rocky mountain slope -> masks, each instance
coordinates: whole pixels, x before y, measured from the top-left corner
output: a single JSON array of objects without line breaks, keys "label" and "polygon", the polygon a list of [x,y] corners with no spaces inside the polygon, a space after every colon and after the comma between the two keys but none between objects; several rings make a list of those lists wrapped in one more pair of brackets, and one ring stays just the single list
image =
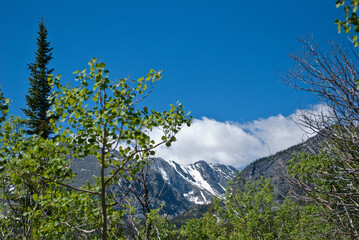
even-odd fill
[{"label": "rocky mountain slope", "polygon": [[[189,165],[184,166],[172,161],[167,161],[160,158],[152,159],[148,169],[146,167],[146,173],[140,172],[138,178],[138,182],[129,182],[121,179],[115,187],[121,195],[128,194],[130,188],[136,191],[132,193],[134,199],[136,192],[141,196],[143,190],[143,186],[140,181],[143,176],[145,179],[146,185],[152,202],[150,207],[157,208],[163,203],[163,209],[168,215],[175,216],[183,212],[197,204],[209,204],[214,196],[222,196],[225,192],[227,182],[235,176],[238,172],[234,167],[218,164],[209,164],[204,161],[200,161]],[[93,176],[99,176],[100,170],[99,164],[95,158],[90,156],[83,160],[77,159],[72,163],[72,168],[76,175],[75,185],[83,185],[86,181],[92,181]]]},{"label": "rocky mountain slope", "polygon": [[169,185],[183,193],[183,197],[188,201],[195,204],[206,204],[210,203],[213,196],[220,196],[225,193],[227,182],[235,176],[237,171],[234,167],[218,164],[209,164],[204,161],[200,161],[189,165],[184,166],[172,161],[166,161],[157,157],[151,164],[151,169],[162,174],[161,176]]}]

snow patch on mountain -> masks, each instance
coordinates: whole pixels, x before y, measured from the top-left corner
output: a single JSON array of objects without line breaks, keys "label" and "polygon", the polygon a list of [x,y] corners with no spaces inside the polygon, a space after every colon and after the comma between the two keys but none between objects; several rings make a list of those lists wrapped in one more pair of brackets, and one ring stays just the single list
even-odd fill
[{"label": "snow patch on mountain", "polygon": [[227,182],[237,174],[237,170],[230,166],[219,164],[209,164],[204,161],[200,161],[189,165],[182,165],[175,162],[161,159],[157,159],[156,161],[164,161],[160,164],[156,162],[157,172],[159,172],[164,180],[174,187],[181,188],[183,197],[194,204],[209,204],[214,196],[222,197],[225,192]]},{"label": "snow patch on mountain", "polygon": [[165,181],[168,181],[169,179],[166,172],[165,172],[163,168],[159,168],[160,172],[162,176]]},{"label": "snow patch on mountain", "polygon": [[[194,184],[196,184],[199,188],[204,189],[208,191],[214,195],[216,196],[220,194],[214,190],[209,183],[204,180],[200,172],[196,169],[195,169],[193,165],[190,165],[187,170],[188,170],[188,172],[195,180]],[[204,194],[201,191],[202,195]]]}]

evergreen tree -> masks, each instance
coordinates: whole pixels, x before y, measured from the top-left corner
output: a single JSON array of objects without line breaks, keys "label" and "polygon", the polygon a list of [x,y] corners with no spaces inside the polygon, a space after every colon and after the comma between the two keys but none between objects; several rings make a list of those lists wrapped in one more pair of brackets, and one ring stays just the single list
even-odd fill
[{"label": "evergreen tree", "polygon": [[47,39],[47,35],[48,33],[42,18],[39,27],[37,42],[37,50],[35,60],[35,62],[28,64],[28,68],[29,68],[31,72],[29,77],[30,85],[26,99],[27,109],[22,109],[26,115],[30,119],[27,123],[28,129],[28,134],[40,134],[42,138],[47,139],[52,132],[51,130],[49,121],[51,117],[47,117],[47,112],[50,108],[51,104],[48,98],[50,94],[51,89],[48,82],[48,77],[54,70],[48,68],[49,63],[52,58],[52,52],[50,52],[54,49],[50,47],[50,43]]}]

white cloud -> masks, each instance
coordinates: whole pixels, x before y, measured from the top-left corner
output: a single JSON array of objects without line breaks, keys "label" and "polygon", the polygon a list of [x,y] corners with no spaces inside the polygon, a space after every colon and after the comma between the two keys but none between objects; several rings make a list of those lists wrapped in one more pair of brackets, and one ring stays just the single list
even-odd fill
[{"label": "white cloud", "polygon": [[[297,110],[296,112],[286,117],[282,116],[281,114],[264,119],[260,119],[247,123],[243,124],[232,122],[221,122],[203,117],[202,119],[195,119],[190,127],[185,127],[176,135],[177,141],[170,147],[160,146],[156,151],[156,156],[161,157],[167,160],[173,160],[179,163],[186,164],[194,163],[199,160],[204,160],[208,162],[227,164],[239,168],[244,166],[257,159],[277,152],[299,143],[308,138],[304,130],[294,122],[299,119],[301,111]],[[153,131],[151,135],[156,139],[160,139],[160,131]],[[317,105],[312,108],[312,112],[317,112],[323,109],[321,105]]]}]

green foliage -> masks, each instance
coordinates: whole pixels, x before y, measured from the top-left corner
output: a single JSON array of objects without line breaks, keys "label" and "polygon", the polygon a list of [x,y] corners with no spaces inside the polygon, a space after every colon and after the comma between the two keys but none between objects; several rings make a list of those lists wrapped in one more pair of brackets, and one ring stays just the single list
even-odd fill
[{"label": "green foliage", "polygon": [[[337,238],[345,236],[351,236],[353,237],[358,235],[357,230],[359,226],[359,219],[357,215],[358,208],[356,203],[359,201],[357,193],[359,188],[357,180],[358,174],[354,170],[356,167],[344,153],[338,154],[333,154],[333,152],[326,152],[325,150],[320,153],[315,155],[305,154],[298,155],[291,160],[288,167],[288,171],[291,175],[295,184],[300,187],[307,194],[307,200],[315,204],[319,205],[322,210],[319,212],[322,218],[329,219],[334,223],[329,231]],[[333,150],[339,142],[332,142],[327,145]],[[356,159],[355,154],[356,150],[352,152],[348,150],[350,157]],[[348,141],[345,146],[349,147],[351,143]],[[346,171],[342,171],[345,165]]]},{"label": "green foliage", "polygon": [[[1,124],[6,120],[7,114],[9,110],[10,99],[6,99],[3,94],[0,87],[0,124]],[[6,163],[6,159],[4,158],[3,157],[3,151],[0,151],[0,173],[5,169],[1,166]],[[0,137],[4,136],[3,135],[3,131],[0,130]]]},{"label": "green foliage", "polygon": [[[336,8],[343,7],[345,14],[345,20],[335,20],[335,22],[338,26],[338,32],[340,33],[342,28],[348,35],[353,26],[355,33],[359,32],[359,20],[357,16],[357,13],[359,1],[357,0],[349,0],[351,1],[343,0],[337,0],[336,3]],[[358,35],[354,35],[352,38],[353,43],[355,47],[359,46]]]},{"label": "green foliage", "polygon": [[185,225],[182,226],[180,230],[180,235],[184,237],[185,239],[190,240],[205,240],[214,239],[223,240],[228,239],[228,235],[227,224],[212,211],[208,211],[210,212],[205,213],[202,218],[198,219],[188,219]]},{"label": "green foliage", "polygon": [[261,179],[257,182],[247,182],[242,191],[234,188],[235,183],[230,183],[223,202],[219,199],[215,199],[214,204],[214,211],[205,214],[203,218],[194,220],[188,220],[180,233],[188,239],[274,239],[275,235],[275,213],[274,208],[278,206],[274,201],[273,187],[268,180]]},{"label": "green foliage", "polygon": [[296,202],[288,198],[285,201],[281,206],[275,202],[273,188],[269,180],[262,179],[256,182],[247,182],[242,190],[237,189],[235,183],[231,183],[223,200],[216,199],[213,204],[213,209],[205,214],[201,219],[190,219],[181,227],[180,232],[181,236],[185,239],[249,239],[287,239],[291,240],[308,239],[346,239],[337,236],[333,238],[335,229],[333,224],[321,215],[323,208],[314,204],[307,204]]},{"label": "green foliage", "polygon": [[[290,175],[298,179],[308,182],[310,181],[314,184],[321,184],[315,176],[330,169],[333,164],[331,160],[333,158],[328,158],[324,152],[319,153],[314,155],[307,153],[303,153],[296,155],[290,160],[287,168]],[[327,185],[331,184],[329,181]]]},{"label": "green foliage", "polygon": [[0,90],[0,123],[1,123],[6,120],[6,116],[9,109],[9,107],[10,99],[5,98],[1,90],[1,87]]},{"label": "green foliage", "polygon": [[28,90],[28,95],[26,95],[26,99],[27,109],[22,109],[27,117],[29,118],[27,122],[28,130],[28,134],[38,134],[47,139],[51,133],[50,122],[51,116],[47,116],[47,111],[51,108],[51,103],[48,99],[51,90],[48,79],[53,70],[48,68],[49,63],[52,58],[52,52],[53,48],[51,48],[47,38],[48,33],[43,21],[43,20],[40,21],[37,42],[37,50],[34,64],[32,63],[27,65],[31,73],[29,78],[30,86]]},{"label": "green foliage", "polygon": [[[176,235],[176,232],[173,226],[169,222],[166,215],[161,214],[162,207],[158,209],[155,209],[150,211],[148,215],[145,223],[142,228],[140,236],[137,238],[142,239],[156,239],[171,240],[175,239]],[[148,229],[148,225],[149,227],[150,225],[149,234],[147,233]]]},{"label": "green foliage", "polygon": [[322,214],[323,208],[315,204],[310,204],[300,203],[287,199],[284,203],[276,212],[275,222],[276,228],[276,239],[300,240],[303,239],[313,240],[328,239],[345,239],[338,236],[333,237],[334,225],[325,218],[323,218]]},{"label": "green foliage", "polygon": [[0,226],[7,226],[2,228],[0,233],[2,238],[9,237],[14,239],[23,238],[29,239],[39,237],[39,228],[44,225],[52,213],[51,209],[38,200],[38,195],[39,197],[61,189],[57,186],[46,182],[43,178],[51,178],[60,181],[71,177],[71,171],[69,167],[68,150],[58,145],[54,145],[51,141],[42,138],[38,136],[28,136],[24,130],[23,122],[20,118],[12,116],[9,120],[3,123],[1,127],[2,133],[1,138],[3,158],[7,160],[2,166],[3,171],[0,176],[0,190],[2,194],[0,205],[0,215],[5,217],[0,218]]},{"label": "green foliage", "polygon": [[247,182],[244,187],[243,191],[228,191],[225,200],[225,208],[223,212],[224,215],[232,225],[233,229],[230,235],[231,239],[274,239],[274,208],[278,206],[274,201],[273,187],[268,180],[262,179],[255,183]]},{"label": "green foliage", "polygon": [[[53,109],[49,114],[58,115],[60,120],[52,121],[54,132],[60,136],[56,139],[72,150],[72,157],[81,158],[91,155],[95,156],[101,165],[101,175],[95,184],[76,190],[94,196],[87,199],[93,203],[86,202],[94,212],[83,210],[86,217],[90,219],[90,224],[86,227],[93,225],[92,230],[100,230],[101,239],[112,238],[120,238],[122,233],[117,228],[122,215],[119,209],[121,196],[109,194],[111,186],[117,182],[120,175],[130,180],[134,178],[137,172],[150,156],[154,155],[154,149],[162,143],[169,147],[175,139],[175,134],[182,128],[183,124],[190,125],[190,119],[186,115],[181,104],[171,105],[170,111],[158,112],[145,107],[139,108],[138,103],[144,99],[152,90],[157,81],[161,78],[161,73],[151,70],[146,77],[137,80],[121,79],[115,82],[111,81],[108,76],[109,71],[105,69],[105,63],[98,63],[96,59],[92,59],[89,63],[90,69],[89,73],[85,70],[76,72],[76,80],[80,82],[80,87],[70,88],[62,85],[57,77],[50,84],[58,89],[53,95]],[[149,133],[154,128],[162,129],[163,135],[161,141],[157,143],[150,138]],[[70,198],[78,198],[78,194],[73,193],[67,197],[63,196],[59,197],[59,201]],[[121,158],[117,159],[112,156],[112,152],[117,146]],[[111,173],[106,176],[105,169],[111,169]]]},{"label": "green foliage", "polygon": [[[123,237],[122,221],[125,207],[121,201],[122,197],[113,193],[110,188],[117,183],[119,176],[129,179],[135,178],[137,172],[154,152],[155,148],[162,144],[169,146],[176,140],[175,136],[184,124],[190,125],[191,119],[185,113],[181,104],[171,105],[169,111],[160,112],[137,106],[152,90],[157,81],[161,78],[161,73],[151,70],[146,77],[137,80],[121,79],[115,82],[110,80],[104,63],[98,63],[95,58],[89,62],[90,70],[77,71],[76,80],[80,82],[80,87],[63,86],[57,76],[48,83],[56,90],[50,100],[53,104],[47,116],[58,116],[58,118],[50,118],[51,127],[58,136],[54,139],[45,139],[38,135],[28,136],[24,130],[21,119],[14,117],[3,123],[1,127],[1,150],[3,154],[3,171],[0,176],[2,192],[5,197],[1,202],[1,233],[3,237],[34,239],[119,239]],[[69,167],[73,158],[83,158],[87,156],[95,156],[101,167],[101,176],[96,179],[94,184],[89,183],[81,187],[72,186],[73,173]],[[165,226],[166,222],[161,222],[157,212],[149,212],[154,231],[160,225]],[[162,130],[163,134],[160,142],[154,142],[148,134],[155,128]],[[1,112],[3,116],[7,109],[7,101],[0,94]],[[112,153],[117,148],[121,157],[115,159]],[[162,230],[162,237],[170,233]]]},{"label": "green foliage", "polygon": [[[160,144],[165,143],[169,146],[175,139],[174,135],[179,131],[183,123],[190,124],[190,119],[186,117],[181,104],[175,106],[171,105],[170,111],[158,112],[151,110],[150,112],[145,106],[141,110],[136,108],[138,103],[146,96],[145,91],[148,87],[152,88],[155,83],[161,78],[161,72],[156,72],[153,70],[147,74],[147,79],[141,78],[136,81],[125,79],[121,79],[116,82],[111,82],[107,76],[108,71],[104,69],[104,63],[97,63],[95,58],[89,63],[91,71],[88,75],[85,68],[83,71],[76,71],[77,76],[76,80],[80,81],[81,86],[74,88],[68,88],[60,84],[57,77],[51,84],[62,91],[54,92],[52,99],[54,102],[53,110],[49,114],[59,114],[61,120],[53,122],[54,132],[60,134],[62,141],[70,144],[74,151],[74,157],[83,157],[86,155],[94,155],[99,156],[100,145],[104,142],[106,149],[111,149],[113,145],[119,144],[119,153],[126,160],[120,161],[111,159],[109,155],[107,157],[110,165],[121,166],[133,158],[139,160],[140,156],[144,158],[155,154],[151,150]],[[161,128],[163,134],[161,143],[156,143],[150,139],[148,132],[156,127]],[[60,122],[66,122],[68,126],[64,129]],[[130,148],[134,144],[137,148]],[[72,133],[74,137],[68,138]]]}]

